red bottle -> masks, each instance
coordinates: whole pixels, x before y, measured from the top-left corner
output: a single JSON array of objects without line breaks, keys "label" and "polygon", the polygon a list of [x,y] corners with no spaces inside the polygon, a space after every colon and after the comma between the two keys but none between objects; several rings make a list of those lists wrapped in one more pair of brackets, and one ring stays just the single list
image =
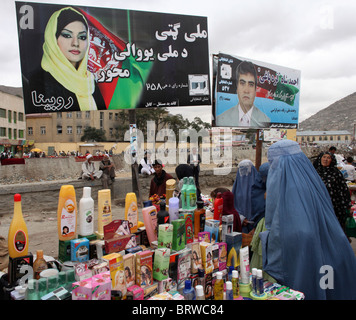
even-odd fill
[{"label": "red bottle", "polygon": [[214,202],[214,220],[219,220],[221,225],[222,222],[223,204],[223,201],[222,194],[219,192]]}]

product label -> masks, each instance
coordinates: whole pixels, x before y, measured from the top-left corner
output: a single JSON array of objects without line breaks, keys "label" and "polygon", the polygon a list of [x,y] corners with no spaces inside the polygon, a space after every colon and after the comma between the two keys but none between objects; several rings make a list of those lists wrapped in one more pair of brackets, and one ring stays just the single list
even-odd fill
[{"label": "product label", "polygon": [[70,199],[68,199],[65,203],[64,207],[62,208],[61,219],[61,228],[62,236],[66,237],[70,237],[74,235],[76,226],[76,210],[74,202]]},{"label": "product label", "polygon": [[129,225],[130,229],[137,227],[137,206],[135,202],[132,202],[129,207],[128,209],[127,216],[127,220],[129,221]]},{"label": "product label", "polygon": [[111,222],[112,219],[111,208],[109,201],[105,201],[103,206],[102,209],[102,217],[103,225],[106,225]]},{"label": "product label", "polygon": [[14,242],[14,246],[16,250],[16,251],[20,252],[24,251],[27,241],[26,235],[22,230],[18,230],[16,234],[15,233]]}]

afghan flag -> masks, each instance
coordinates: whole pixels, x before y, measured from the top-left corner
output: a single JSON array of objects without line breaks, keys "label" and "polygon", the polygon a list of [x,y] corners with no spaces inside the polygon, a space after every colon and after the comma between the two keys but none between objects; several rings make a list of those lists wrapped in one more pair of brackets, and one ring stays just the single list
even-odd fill
[{"label": "afghan flag", "polygon": [[[152,66],[152,61],[144,61],[140,62],[136,61],[134,52],[127,52],[130,45],[111,32],[106,28],[97,20],[86,12],[80,9],[77,9],[86,17],[89,27],[90,41],[88,69],[94,76],[105,102],[107,109],[130,109],[135,108],[140,98]],[[123,55],[126,59],[117,59],[118,55],[125,52],[129,54]]]},{"label": "afghan flag", "polygon": [[284,102],[292,106],[294,105],[295,98],[300,89],[291,84],[287,83],[283,76],[278,73],[272,69],[256,65],[257,77],[258,80],[256,94],[257,97],[270,99]]}]

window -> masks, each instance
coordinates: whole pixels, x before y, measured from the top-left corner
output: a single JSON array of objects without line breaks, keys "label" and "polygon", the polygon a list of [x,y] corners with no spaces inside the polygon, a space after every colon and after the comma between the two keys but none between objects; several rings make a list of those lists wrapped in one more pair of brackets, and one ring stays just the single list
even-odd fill
[{"label": "window", "polygon": [[112,120],[113,118],[113,113],[111,111],[109,114],[109,120]]},{"label": "window", "polygon": [[19,138],[24,138],[24,130],[19,130]]},{"label": "window", "polygon": [[18,117],[19,122],[20,121],[24,121],[24,114],[21,112],[19,112]]},{"label": "window", "polygon": [[348,136],[345,136],[345,141],[348,141]]},{"label": "window", "polygon": [[17,112],[14,111],[14,120],[13,118],[15,124],[16,122],[17,124]]},{"label": "window", "polygon": [[113,128],[109,128],[109,133],[112,138],[113,135]]},{"label": "window", "polygon": [[0,136],[5,137],[6,135],[6,128],[4,127],[0,127]]},{"label": "window", "polygon": [[322,141],[322,136],[319,136],[319,141]]},{"label": "window", "polygon": [[14,129],[13,135],[15,136],[12,138],[17,139],[17,129]]},{"label": "window", "polygon": [[119,114],[117,113],[115,113],[115,120],[118,120]]},{"label": "window", "polygon": [[11,123],[12,119],[12,114],[11,110],[8,110],[8,122]]},{"label": "window", "polygon": [[0,117],[2,118],[6,118],[6,110],[2,108],[0,108]]},{"label": "window", "polygon": [[72,134],[73,133],[72,128],[72,126],[67,126],[67,134]]},{"label": "window", "polygon": [[72,112],[67,112],[67,118],[72,118]]},{"label": "window", "polygon": [[62,114],[63,113],[59,112],[57,114],[57,119],[62,119]]},{"label": "window", "polygon": [[100,112],[100,129],[103,129],[104,123],[104,112]]},{"label": "window", "polygon": [[28,127],[28,135],[33,135],[33,127]]},{"label": "window", "polygon": [[333,141],[333,136],[330,136],[330,141]]},{"label": "window", "polygon": [[85,116],[86,119],[90,119],[90,111],[86,111]]},{"label": "window", "polygon": [[46,127],[45,126],[41,126],[40,129],[40,133],[41,135],[45,135],[46,133]]},{"label": "window", "polygon": [[77,113],[76,111],[76,117],[77,119],[81,119],[82,117],[82,112],[78,111]]},{"label": "window", "polygon": [[78,135],[82,134],[82,126],[77,126],[77,130],[76,131]]},{"label": "window", "polygon": [[62,126],[57,126],[57,134],[62,134]]},{"label": "window", "polygon": [[8,138],[11,139],[12,139],[12,129],[10,128],[8,128]]}]

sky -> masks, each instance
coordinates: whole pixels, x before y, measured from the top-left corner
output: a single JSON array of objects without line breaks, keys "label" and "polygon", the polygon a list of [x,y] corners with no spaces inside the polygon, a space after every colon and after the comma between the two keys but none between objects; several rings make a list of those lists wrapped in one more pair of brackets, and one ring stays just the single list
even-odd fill
[{"label": "sky", "polygon": [[[30,2],[80,5],[118,9],[126,9],[190,15],[205,16],[208,20],[209,54],[216,54],[220,52],[299,70],[301,71],[300,103],[299,108],[299,123],[321,110],[356,91],[356,61],[355,57],[356,43],[356,1],[352,0],[298,0],[251,0],[247,1],[231,0],[182,0],[178,1],[164,0],[145,1],[141,0],[71,0],[39,0]],[[0,85],[22,87],[15,6],[15,0],[0,0]],[[211,106],[169,108],[170,113],[182,113],[184,117],[191,120],[196,116],[207,122],[211,123]]]}]

